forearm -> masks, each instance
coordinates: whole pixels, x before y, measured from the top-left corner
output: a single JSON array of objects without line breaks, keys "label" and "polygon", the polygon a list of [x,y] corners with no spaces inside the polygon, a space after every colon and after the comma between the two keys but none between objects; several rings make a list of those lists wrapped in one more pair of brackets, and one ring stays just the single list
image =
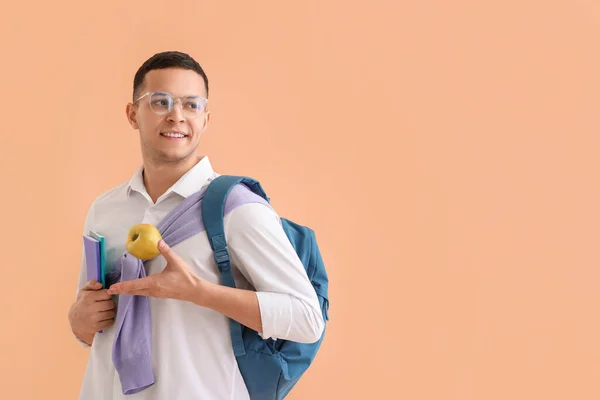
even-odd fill
[{"label": "forearm", "polygon": [[255,292],[211,283],[200,279],[197,285],[197,289],[191,298],[191,302],[200,306],[210,308],[238,322],[243,325],[260,333],[262,332],[262,322],[258,300]]},{"label": "forearm", "polygon": [[[260,333],[264,338],[273,337],[305,343],[315,343],[320,337],[324,328],[324,323],[320,309],[315,309],[304,302],[282,293],[257,292],[229,287],[212,283],[199,279],[194,294],[189,297],[194,304],[212,309]],[[267,314],[261,315],[261,309]],[[292,318],[293,314],[297,318]]]}]

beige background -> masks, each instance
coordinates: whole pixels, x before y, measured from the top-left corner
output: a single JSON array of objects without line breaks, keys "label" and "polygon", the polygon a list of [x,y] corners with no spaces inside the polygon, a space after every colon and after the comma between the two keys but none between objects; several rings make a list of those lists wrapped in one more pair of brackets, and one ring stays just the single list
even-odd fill
[{"label": "beige background", "polygon": [[262,182],[280,213],[316,229],[331,281],[331,319],[322,352],[289,399],[503,399],[596,399],[600,398],[599,183],[600,3],[591,0],[531,1],[246,1],[122,1],[9,2],[0,13],[1,204],[1,272],[0,386],[3,399],[76,399],[88,354],[71,337],[66,313],[74,297],[79,265],[82,223],[88,206],[97,194],[128,179],[140,162],[136,132],[130,129],[124,113],[137,67],[155,52],[174,49],[189,52],[204,66],[210,79],[212,122],[200,146],[219,172],[252,175]]}]

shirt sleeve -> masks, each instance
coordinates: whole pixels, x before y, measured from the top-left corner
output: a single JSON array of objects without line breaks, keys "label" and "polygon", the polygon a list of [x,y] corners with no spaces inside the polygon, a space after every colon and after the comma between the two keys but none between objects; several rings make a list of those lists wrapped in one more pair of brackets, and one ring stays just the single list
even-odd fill
[{"label": "shirt sleeve", "polygon": [[[85,252],[84,245],[82,242],[81,247],[81,258],[80,267],[77,286],[76,291],[76,297],[79,292],[87,283],[87,274]],[[91,228],[93,224],[93,213],[94,215],[93,203],[88,210],[84,223],[83,234],[87,234]],[[90,345],[81,340],[72,332],[72,334],[75,339],[82,347],[87,348],[91,347]]]},{"label": "shirt sleeve", "polygon": [[303,265],[282,227],[279,216],[271,208],[259,203],[247,203],[231,211],[225,219],[225,229],[232,265],[240,271],[256,290],[262,322],[262,332],[258,333],[264,338],[282,339],[304,343],[314,343],[320,338],[324,328],[324,322],[319,302],[315,291],[309,280]]}]

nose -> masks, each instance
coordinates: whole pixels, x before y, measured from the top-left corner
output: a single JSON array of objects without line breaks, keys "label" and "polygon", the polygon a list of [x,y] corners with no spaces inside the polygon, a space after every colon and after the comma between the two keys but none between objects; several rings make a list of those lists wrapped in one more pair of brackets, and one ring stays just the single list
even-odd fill
[{"label": "nose", "polygon": [[167,117],[170,122],[184,122],[185,120],[184,116],[183,115],[182,104],[181,102],[178,98],[173,105],[173,106]]}]

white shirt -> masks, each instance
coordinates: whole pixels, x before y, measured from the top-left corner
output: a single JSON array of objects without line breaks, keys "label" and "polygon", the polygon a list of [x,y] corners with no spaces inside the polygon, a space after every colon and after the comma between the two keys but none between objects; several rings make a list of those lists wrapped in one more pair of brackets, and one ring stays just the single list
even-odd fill
[{"label": "white shirt", "polygon": [[[211,309],[200,307],[190,302],[150,297],[152,329],[152,355],[156,383],[144,391],[131,395],[123,395],[120,380],[112,362],[112,348],[115,332],[114,325],[95,335],[84,376],[79,400],[186,400],[190,399],[225,400],[245,400],[249,397],[233,353],[227,317]],[[263,325],[262,336],[308,343],[314,342],[320,338],[324,324],[317,296],[299,259],[280,224],[279,216],[271,209],[259,203],[249,203],[235,209],[225,217],[225,229],[236,287],[256,291]],[[188,196],[198,191],[219,175],[213,171],[208,157],[204,157],[153,204],[143,182],[141,165],[129,181],[103,193],[91,204],[85,220],[84,233],[93,230],[105,236],[107,253],[107,269],[124,252],[128,230],[133,224],[144,223],[157,224],[174,208]],[[171,248],[187,261],[195,274],[213,283],[220,283],[220,277],[205,230]],[[159,273],[167,263],[161,255],[147,263],[147,275]],[[83,254],[77,291],[87,283],[85,259]],[[84,347],[88,345],[78,340]]]}]

